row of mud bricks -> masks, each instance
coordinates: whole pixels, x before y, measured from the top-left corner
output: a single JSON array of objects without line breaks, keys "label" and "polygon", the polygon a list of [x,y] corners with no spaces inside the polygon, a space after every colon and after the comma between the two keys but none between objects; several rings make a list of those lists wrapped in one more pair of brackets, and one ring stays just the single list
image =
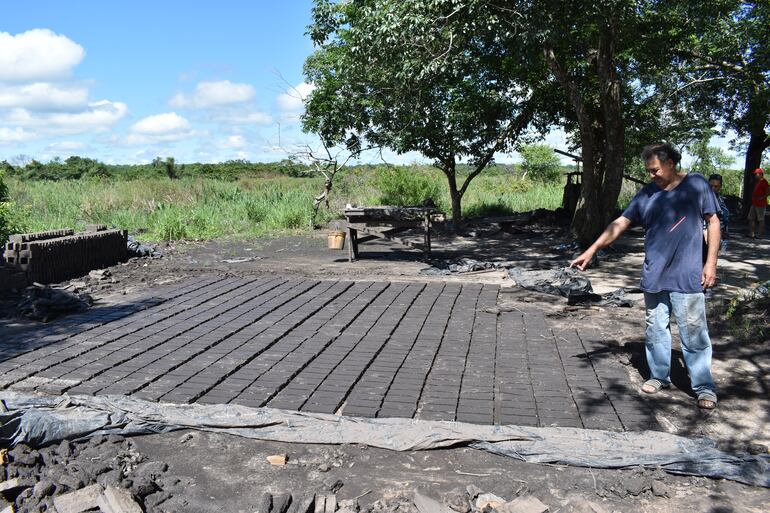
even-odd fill
[{"label": "row of mud bricks", "polygon": [[11,235],[5,247],[4,258],[6,265],[24,272],[28,281],[44,284],[58,282],[86,274],[92,270],[116,264],[127,259],[127,231],[114,229],[110,230],[104,225],[88,224],[85,232],[76,233],[71,229],[66,229],[24,234]]}]

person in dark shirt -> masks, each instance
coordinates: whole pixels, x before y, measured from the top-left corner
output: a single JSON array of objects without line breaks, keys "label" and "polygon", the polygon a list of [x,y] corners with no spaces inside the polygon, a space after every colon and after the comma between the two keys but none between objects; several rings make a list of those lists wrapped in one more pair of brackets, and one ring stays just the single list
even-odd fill
[{"label": "person in dark shirt", "polygon": [[[642,392],[653,394],[670,385],[671,347],[670,317],[672,312],[679,328],[682,351],[698,406],[703,409],[714,409],[717,403],[717,394],[711,371],[712,349],[706,321],[704,290],[715,285],[717,260],[720,238],[719,205],[704,176],[695,173],[683,174],[676,169],[682,155],[670,143],[647,146],[641,155],[652,182],[640,190],[620,217],[611,223],[591,246],[571,262],[570,266],[585,270],[598,250],[609,245],[633,224],[645,227],[645,254],[640,287],[644,292],[646,312],[646,355],[651,377],[642,386]],[[706,261],[702,260],[704,219],[710,243]]]},{"label": "person in dark shirt", "polygon": [[729,210],[727,207],[723,197],[720,192],[722,187],[723,180],[721,174],[713,174],[708,177],[709,184],[716,197],[719,208],[717,213],[720,223],[720,255],[726,253],[729,237]]}]

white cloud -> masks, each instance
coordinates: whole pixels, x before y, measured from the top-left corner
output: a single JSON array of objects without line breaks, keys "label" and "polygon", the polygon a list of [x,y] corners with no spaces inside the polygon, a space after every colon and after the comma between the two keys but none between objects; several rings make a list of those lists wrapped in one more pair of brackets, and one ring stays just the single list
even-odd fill
[{"label": "white cloud", "polygon": [[0,84],[0,108],[22,108],[34,110],[45,110],[56,111],[80,109],[86,106],[88,102],[88,91],[85,87],[77,86],[64,86],[43,82],[38,82],[24,85],[6,85]]},{"label": "white cloud", "polygon": [[153,135],[132,133],[127,135],[121,139],[114,140],[118,145],[129,146],[150,145],[165,142],[175,142],[193,138],[201,134],[195,131],[191,130],[190,131]]},{"label": "white cloud", "polygon": [[58,141],[60,142],[55,142],[47,146],[46,150],[52,152],[59,152],[80,151],[88,147],[85,143],[78,141]]},{"label": "white cloud", "polygon": [[252,99],[255,95],[255,88],[249,84],[235,83],[225,80],[226,81],[208,82],[202,82],[198,83],[194,92],[190,94],[178,93],[172,97],[169,103],[172,107],[179,108],[184,108],[203,109],[246,102]]},{"label": "white cloud", "polygon": [[5,124],[23,127],[37,127],[39,132],[45,134],[74,134],[95,131],[102,131],[107,129],[125,116],[128,112],[128,108],[125,103],[104,100],[90,103],[86,109],[80,112],[33,113],[26,109],[20,108],[12,109],[6,117],[0,121]]},{"label": "white cloud", "polygon": [[224,139],[217,141],[216,145],[222,149],[234,149],[243,148],[247,143],[246,139],[241,135],[232,135]]},{"label": "white cloud", "polygon": [[276,101],[279,108],[283,111],[289,113],[295,113],[304,110],[304,101],[315,88],[314,84],[309,84],[303,82],[295,86],[289,90],[279,95]]},{"label": "white cloud", "polygon": [[232,111],[234,112],[226,112],[216,115],[213,119],[219,122],[231,124],[244,124],[269,125],[273,123],[273,118],[269,115],[260,111],[244,112],[240,111],[238,112]]},{"label": "white cloud", "polygon": [[32,140],[38,137],[34,133],[28,132],[23,129],[18,127],[13,129],[5,127],[0,127],[0,144],[5,143],[17,143]]},{"label": "white cloud", "polygon": [[69,76],[72,71],[83,59],[85,52],[82,47],[65,36],[59,35],[47,29],[35,29],[15,35],[0,31],[0,81],[43,81],[54,80]]},{"label": "white cloud", "polygon": [[189,139],[206,134],[192,129],[190,122],[185,118],[173,112],[149,116],[141,119],[130,127],[130,133],[123,137],[113,137],[112,144],[125,146],[146,145]]},{"label": "white cloud", "polygon": [[137,134],[156,136],[168,135],[182,132],[186,132],[190,130],[190,124],[188,120],[174,112],[170,112],[146,117],[138,121],[131,127],[131,131]]}]

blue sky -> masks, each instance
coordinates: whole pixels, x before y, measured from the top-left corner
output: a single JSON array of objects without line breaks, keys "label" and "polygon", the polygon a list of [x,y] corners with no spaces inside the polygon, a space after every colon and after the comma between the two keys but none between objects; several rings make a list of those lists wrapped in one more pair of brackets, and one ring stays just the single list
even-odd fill
[{"label": "blue sky", "polygon": [[[13,2],[5,0],[0,19],[0,159],[16,164],[30,158],[47,161],[55,157],[86,156],[110,163],[147,163],[157,156],[174,158],[179,162],[218,162],[235,159],[265,162],[279,160],[303,145],[317,146],[316,139],[300,132],[301,98],[311,90],[302,78],[302,62],[314,50],[305,32],[310,20],[311,0],[290,0],[279,2],[269,0],[202,2],[168,0],[119,2],[86,0]],[[545,139],[551,146],[566,149],[563,133],[557,129]],[[416,153],[399,156],[388,153],[385,158],[394,164],[421,160]],[[727,140],[714,138],[713,143],[727,149]],[[497,161],[517,160],[515,156],[499,155]]]},{"label": "blue sky", "polygon": [[298,118],[302,108],[297,98],[309,90],[302,82],[302,63],[314,48],[304,33],[310,19],[311,0],[292,0],[287,2],[257,1],[185,2],[175,0],[118,2],[75,1],[71,2],[31,0],[27,2],[4,2],[0,28],[0,159],[14,160],[22,154],[42,160],[74,154],[94,157],[107,162],[146,162],[157,156],[172,156],[182,162],[227,160],[237,158],[261,161],[282,159],[293,145],[312,140],[300,132]]}]

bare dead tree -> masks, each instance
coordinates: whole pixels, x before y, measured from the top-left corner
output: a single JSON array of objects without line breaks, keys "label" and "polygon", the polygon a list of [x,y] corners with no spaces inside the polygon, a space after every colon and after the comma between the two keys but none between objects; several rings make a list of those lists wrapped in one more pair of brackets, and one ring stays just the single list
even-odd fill
[{"label": "bare dead tree", "polygon": [[[381,146],[374,146],[362,147],[358,144],[349,145],[345,148],[331,147],[319,136],[320,148],[315,150],[307,144],[296,150],[288,151],[281,146],[281,127],[279,122],[278,147],[287,154],[290,160],[303,163],[313,168],[315,172],[324,177],[324,183],[322,191],[314,199],[312,220],[313,226],[317,217],[319,208],[323,203],[329,210],[331,193],[336,174],[346,167],[350,161],[355,159],[364,153],[371,150],[378,150],[382,160]],[[277,76],[287,85],[284,94],[300,101],[304,104],[307,98],[297,87],[291,85],[280,73],[276,72]],[[359,141],[359,139],[351,138],[351,140]]]},{"label": "bare dead tree", "polygon": [[324,177],[323,189],[314,199],[312,220],[314,224],[321,204],[325,205],[327,209],[330,208],[330,198],[333,187],[335,176],[341,171],[353,160],[357,158],[364,152],[381,148],[372,146],[363,148],[352,149],[343,149],[331,148],[322,141],[320,149],[315,150],[306,144],[302,149],[290,153],[290,159],[305,163],[313,168],[315,172]]}]

